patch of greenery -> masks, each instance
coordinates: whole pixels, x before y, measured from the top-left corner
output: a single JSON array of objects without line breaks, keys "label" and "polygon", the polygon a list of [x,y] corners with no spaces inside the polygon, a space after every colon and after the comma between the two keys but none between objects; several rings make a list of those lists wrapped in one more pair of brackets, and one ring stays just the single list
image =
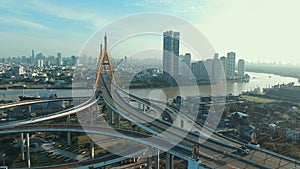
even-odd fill
[{"label": "patch of greenery", "polygon": [[260,103],[267,103],[276,102],[277,100],[266,98],[255,96],[245,95],[241,95],[240,98],[253,102]]}]

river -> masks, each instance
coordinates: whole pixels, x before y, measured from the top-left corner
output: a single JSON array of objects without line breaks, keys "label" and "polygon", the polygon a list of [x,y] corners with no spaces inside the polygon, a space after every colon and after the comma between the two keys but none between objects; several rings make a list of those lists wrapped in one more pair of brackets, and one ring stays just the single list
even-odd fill
[{"label": "river", "polygon": [[[296,85],[300,85],[297,78],[285,77],[272,74],[260,73],[247,72],[251,78],[248,83],[241,82],[237,82],[233,83],[229,81],[226,86],[227,90],[227,94],[237,95],[241,93],[241,92],[250,91],[258,87],[264,88],[271,87],[277,84],[295,82]],[[140,97],[145,98],[153,99],[161,101],[166,101],[179,95],[185,96],[194,96],[197,92],[190,89],[192,88],[187,86],[183,87],[181,91],[185,91],[182,94],[178,88],[168,88],[146,89],[134,89],[130,90],[130,92]],[[48,96],[55,93],[60,97],[70,97],[91,96],[92,91],[83,89],[75,89],[76,91],[69,90],[65,89],[25,89],[24,92],[28,95],[35,95],[37,94],[41,96]],[[23,91],[22,89],[9,89],[5,90],[0,90],[0,99],[18,100],[18,96],[22,95]],[[211,85],[202,85],[198,86],[199,90],[198,94],[202,96],[207,96],[211,94]]]},{"label": "river", "polygon": [[[245,72],[251,76],[250,81],[246,83],[244,82],[227,82],[226,86],[226,90],[227,94],[238,95],[243,92],[250,91],[251,91],[255,88],[259,87],[264,88],[268,88],[273,86],[277,84],[281,84],[285,83],[286,84],[292,82],[296,83],[294,84],[299,86],[298,79],[290,77],[285,77],[277,75],[264,73]],[[145,98],[153,99],[161,101],[167,101],[172,98],[175,98],[176,96],[180,96],[184,97],[189,96],[194,96],[198,94],[202,96],[206,96],[211,95],[211,85],[202,85],[197,87],[200,89],[198,93],[191,89],[191,87],[182,87],[181,90],[178,88],[174,88],[152,89],[135,89],[131,91],[134,94],[140,97]]]}]

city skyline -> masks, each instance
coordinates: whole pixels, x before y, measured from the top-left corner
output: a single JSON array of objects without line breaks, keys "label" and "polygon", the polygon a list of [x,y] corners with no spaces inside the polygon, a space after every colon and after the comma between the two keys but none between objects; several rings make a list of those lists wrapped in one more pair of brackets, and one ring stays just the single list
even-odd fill
[{"label": "city skyline", "polygon": [[[38,51],[43,51],[46,56],[60,51],[66,55],[78,55],[88,38],[99,29],[109,23],[125,16],[143,12],[159,12],[176,16],[181,18],[189,22],[198,28],[208,39],[218,53],[227,53],[227,51],[234,51],[250,62],[254,61],[269,62],[275,61],[285,63],[300,63],[300,61],[297,56],[297,47],[299,36],[299,25],[294,21],[299,15],[297,8],[300,2],[293,0],[286,2],[275,2],[267,0],[263,1],[237,1],[233,0],[227,1],[218,0],[210,1],[190,1],[184,2],[168,0],[138,1],[130,0],[119,2],[95,2],[90,1],[86,3],[79,2],[71,4],[67,2],[54,1],[48,2],[32,1],[22,4],[18,1],[2,1],[0,7],[1,11],[0,18],[0,32],[1,38],[0,42],[2,49],[0,53],[0,57],[31,55],[31,49]],[[182,54],[190,51],[181,51]]]}]

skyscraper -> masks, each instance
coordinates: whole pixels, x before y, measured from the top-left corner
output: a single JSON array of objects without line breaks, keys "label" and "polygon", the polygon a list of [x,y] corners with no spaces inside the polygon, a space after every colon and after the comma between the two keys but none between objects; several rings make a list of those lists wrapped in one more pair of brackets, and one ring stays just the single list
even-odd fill
[{"label": "skyscraper", "polygon": [[194,75],[197,81],[198,80],[208,80],[208,73],[206,67],[210,67],[210,62],[204,61],[196,61],[198,62],[194,62],[191,64],[191,68],[192,72]]},{"label": "skyscraper", "polygon": [[235,52],[229,52],[228,54],[227,52],[226,67],[226,74],[227,78],[232,78],[230,79],[234,78],[235,74],[235,59],[236,55]]},{"label": "skyscraper", "polygon": [[40,59],[38,59],[37,62],[37,67],[39,68],[43,68],[44,66],[44,60]]},{"label": "skyscraper", "polygon": [[238,62],[238,77],[241,78],[244,76],[245,68],[245,61],[243,59],[239,59]]},{"label": "skyscraper", "polygon": [[179,60],[180,60],[179,67],[179,75],[182,75],[186,77],[191,75],[188,73],[190,72],[191,64],[191,54],[189,53],[184,54],[186,55],[180,55]]},{"label": "skyscraper", "polygon": [[35,62],[34,58],[35,54],[34,56],[34,50],[32,49],[31,62],[33,65]]},{"label": "skyscraper", "polygon": [[179,42],[180,34],[179,32],[167,31],[163,33],[163,69],[164,71],[169,73],[172,76],[177,76],[179,72]]},{"label": "skyscraper", "polygon": [[61,52],[58,52],[57,55],[57,61],[56,65],[59,66],[63,65],[62,64],[62,59]]},{"label": "skyscraper", "polygon": [[226,62],[227,58],[224,56],[223,56],[220,58],[224,72],[225,75],[226,73]]},{"label": "skyscraper", "polygon": [[185,53],[184,57],[184,61],[187,65],[189,68],[191,65],[191,54],[189,53]]},{"label": "skyscraper", "polygon": [[[41,67],[42,64],[44,67],[45,57],[43,53],[39,53],[35,56],[35,60],[34,58],[35,62],[36,67],[38,65],[41,65],[37,67]],[[42,60],[42,62],[40,61],[39,61],[37,60]],[[38,63],[40,62],[40,64]]]},{"label": "skyscraper", "polygon": [[197,62],[193,62],[192,64],[191,62],[191,70],[194,76],[194,78],[195,76],[197,80],[197,75],[198,77],[200,73],[199,73],[197,65]]},{"label": "skyscraper", "polygon": [[212,83],[214,83],[224,80],[224,75],[222,74],[225,74],[221,71],[223,71],[222,61],[219,58],[219,54],[217,53],[215,53],[212,65],[213,69],[212,72],[213,70],[212,75],[214,76],[210,79]]},{"label": "skyscraper", "polygon": [[202,73],[203,71],[204,80],[205,80],[209,81],[213,83],[214,81],[213,65],[213,60],[211,59],[206,59],[208,60],[204,61],[204,70],[201,70]]}]

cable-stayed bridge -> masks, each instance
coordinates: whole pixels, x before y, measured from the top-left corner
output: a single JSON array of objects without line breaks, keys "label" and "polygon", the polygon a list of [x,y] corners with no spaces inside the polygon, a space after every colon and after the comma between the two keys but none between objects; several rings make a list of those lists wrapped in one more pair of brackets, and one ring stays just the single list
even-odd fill
[{"label": "cable-stayed bridge", "polygon": [[[212,136],[205,133],[195,133],[173,124],[174,120],[178,117],[185,123],[191,119],[188,115],[188,113],[182,114],[172,107],[164,105],[158,102],[154,104],[148,100],[135,96],[123,90],[114,83],[114,69],[108,55],[107,44],[107,38],[105,35],[103,51],[101,47],[101,49],[96,79],[94,86],[94,95],[89,98],[83,98],[81,103],[71,108],[57,112],[21,120],[14,121],[0,124],[0,134],[21,133],[22,144],[24,140],[24,133],[26,133],[27,163],[29,169],[31,167],[29,145],[29,133],[41,131],[47,132],[56,131],[66,132],[68,136],[67,144],[70,144],[71,132],[84,132],[95,135],[107,135],[130,140],[145,145],[123,152],[125,156],[109,156],[103,159],[94,158],[93,153],[90,160],[74,163],[52,166],[54,168],[78,168],[100,167],[121,161],[128,158],[138,156],[149,151],[151,155],[147,157],[147,166],[149,169],[153,161],[155,168],[160,168],[160,151],[165,152],[165,167],[169,169],[174,168],[174,156],[187,162],[188,169],[207,168],[261,168],[265,169],[274,168],[300,168],[300,162],[296,160],[262,149],[251,150],[249,154],[242,156],[235,153],[244,144],[237,141],[212,131]],[[96,106],[100,97],[108,109],[108,125],[93,123],[86,125],[84,124],[80,125],[70,124],[70,115],[75,114],[81,111],[91,111],[90,108]],[[37,100],[4,105],[0,105],[0,109],[19,106],[23,106],[47,102],[52,102],[56,100]],[[126,120],[144,130],[143,132],[122,129],[120,123],[120,117]],[[131,104],[131,102],[135,102],[143,107],[147,107],[157,112],[160,116],[156,118],[146,113],[145,111]],[[67,122],[58,124],[45,124],[41,122],[57,119],[58,118],[67,117]],[[21,148],[22,157],[25,161],[25,155],[24,147]],[[196,123],[200,128],[204,128],[203,124]],[[64,100],[71,101],[71,98],[59,99]],[[91,149],[93,149],[93,141],[91,138]],[[44,168],[52,168],[49,165]],[[91,120],[93,122],[93,117],[91,114]],[[204,129],[209,131],[209,128]]]}]

